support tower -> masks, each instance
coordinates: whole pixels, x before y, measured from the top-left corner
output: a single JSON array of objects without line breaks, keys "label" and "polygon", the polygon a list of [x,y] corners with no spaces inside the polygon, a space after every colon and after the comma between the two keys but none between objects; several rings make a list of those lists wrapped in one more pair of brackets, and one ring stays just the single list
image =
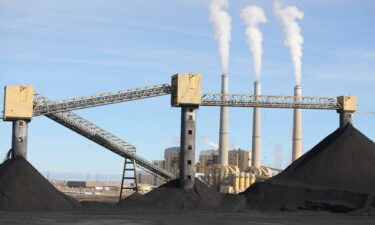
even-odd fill
[{"label": "support tower", "polygon": [[5,86],[4,105],[4,113],[3,117],[4,121],[10,121],[13,123],[12,130],[12,146],[11,148],[12,152],[11,157],[20,156],[27,157],[27,151],[28,129],[28,124],[33,116],[34,87],[30,85],[15,85],[13,86]]},{"label": "support tower", "polygon": [[195,166],[195,148],[196,126],[196,112],[201,102],[201,74],[189,73],[187,74],[177,74],[172,77],[172,84],[171,105],[174,106],[181,107],[181,125],[180,158],[180,187],[185,190],[193,188],[194,184]]}]

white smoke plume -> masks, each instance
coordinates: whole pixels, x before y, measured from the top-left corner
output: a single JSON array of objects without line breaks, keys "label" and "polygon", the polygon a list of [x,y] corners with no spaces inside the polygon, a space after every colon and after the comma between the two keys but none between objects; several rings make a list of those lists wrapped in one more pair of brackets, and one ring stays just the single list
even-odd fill
[{"label": "white smoke plume", "polygon": [[303,19],[304,13],[295,6],[283,6],[281,0],[275,0],[274,7],[274,13],[279,19],[282,25],[285,36],[285,45],[289,47],[292,60],[294,65],[295,79],[296,85],[301,85],[301,66],[302,50],[303,38],[301,34],[301,29],[299,25],[296,21],[296,19]]},{"label": "white smoke plume", "polygon": [[218,145],[206,139],[207,138],[203,135],[201,135],[201,139],[203,143],[216,149],[220,148],[219,147]]},{"label": "white smoke plume", "polygon": [[261,74],[262,62],[263,49],[262,47],[263,35],[259,28],[260,23],[266,23],[267,19],[263,9],[254,5],[250,5],[252,6],[248,6],[242,10],[241,15],[244,21],[247,26],[246,30],[247,40],[247,44],[248,44],[253,56],[253,65],[255,77],[255,81],[260,81]]},{"label": "white smoke plume", "polygon": [[218,41],[219,53],[221,59],[222,71],[226,75],[228,71],[229,61],[229,50],[230,48],[229,43],[231,39],[231,16],[225,11],[222,9],[227,9],[229,6],[229,0],[210,0],[210,6],[209,4],[210,14],[210,21],[212,22],[214,30],[214,38]]}]

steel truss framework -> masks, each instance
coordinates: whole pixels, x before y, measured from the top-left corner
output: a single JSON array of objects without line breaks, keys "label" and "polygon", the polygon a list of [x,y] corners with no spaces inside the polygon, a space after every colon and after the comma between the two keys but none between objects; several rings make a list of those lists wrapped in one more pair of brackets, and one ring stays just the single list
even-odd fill
[{"label": "steel truss framework", "polygon": [[[64,126],[85,137],[100,145],[105,148],[121,156],[128,159],[135,160],[137,166],[160,178],[164,180],[169,180],[174,178],[174,175],[165,170],[158,167],[151,162],[136,154],[136,147],[126,142],[112,134],[89,121],[78,115],[72,112],[68,111],[69,112],[62,112],[58,113],[46,114],[45,116]],[[40,103],[45,102],[50,102],[47,98],[39,94],[35,94],[35,101]]]},{"label": "steel truss framework", "polygon": [[[80,97],[55,101],[52,101],[37,93],[34,99],[34,116],[44,115],[53,120],[83,136],[119,155],[126,158],[135,160],[136,165],[165,180],[173,179],[174,175],[154,165],[150,162],[136,154],[136,147],[124,141],[94,124],[72,112],[74,110],[142,99],[166,95],[173,93],[172,87],[168,84],[161,84],[150,86],[137,88]],[[313,97],[277,96],[265,95],[250,95],[228,94],[204,94],[202,98],[201,106],[219,106],[242,107],[279,108],[323,109],[330,110],[339,110],[342,108],[338,103],[335,98]]]},{"label": "steel truss framework", "polygon": [[[335,98],[319,97],[306,97],[284,96],[262,95],[221,94],[204,94],[202,97],[202,101],[201,106],[219,106],[242,107],[278,108],[289,108],[312,109],[339,110],[342,108]],[[169,84],[160,84],[151,86],[105,93],[87,96],[56,101],[42,101],[36,100],[34,106],[34,116],[45,115],[55,113],[64,112],[98,106],[142,99],[166,95],[171,94],[173,90]]]},{"label": "steel truss framework", "polygon": [[227,94],[206,94],[202,96],[202,106],[220,106],[243,107],[249,107],[272,108],[289,108],[312,109],[318,109],[337,110],[341,108],[341,107],[337,102],[335,98],[317,97],[306,97],[284,96],[258,95],[249,95]]},{"label": "steel truss framework", "polygon": [[171,86],[168,84],[159,84],[161,85],[156,85],[125,90],[122,90],[113,92],[109,92],[81,97],[61,100],[55,101],[36,101],[34,105],[34,116],[38,116],[43,115],[54,113],[63,112],[93,107],[123,102],[135,100],[166,95],[171,93]]}]

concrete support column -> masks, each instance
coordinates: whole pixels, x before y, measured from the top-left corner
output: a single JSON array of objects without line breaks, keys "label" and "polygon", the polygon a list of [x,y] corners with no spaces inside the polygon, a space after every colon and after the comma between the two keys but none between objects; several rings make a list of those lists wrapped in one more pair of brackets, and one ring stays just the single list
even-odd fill
[{"label": "concrete support column", "polygon": [[[253,109],[253,123],[252,144],[252,161],[251,166],[253,167],[260,168],[261,166],[261,157],[260,159],[261,151],[261,108],[255,107]],[[255,81],[254,84],[254,95],[261,95],[261,82],[259,81]]]},{"label": "concrete support column", "polygon": [[353,122],[353,113],[351,112],[347,112],[341,111],[339,112],[340,114],[340,128],[341,128],[345,127],[348,123],[352,124]]},{"label": "concrete support column", "polygon": [[196,113],[198,106],[181,106],[181,131],[180,154],[180,184],[181,188],[185,190],[193,188],[194,184],[195,164],[195,147],[196,125]]},{"label": "concrete support column", "polygon": [[[301,156],[302,152],[302,110],[300,109],[296,109],[295,107],[294,111],[293,120],[293,129],[292,148],[292,161],[294,161]],[[294,89],[294,96],[297,97],[301,97],[301,87],[300,85],[296,85]],[[298,102],[302,101],[301,100],[300,98],[296,98],[297,103]]]},{"label": "concrete support column", "polygon": [[[224,106],[220,106],[220,120],[219,141],[219,164],[224,165],[224,166],[228,165],[228,149],[229,145],[228,126],[228,107]],[[221,93],[224,94],[228,94],[228,76],[224,73],[222,76],[222,88]]]},{"label": "concrete support column", "polygon": [[18,156],[22,156],[27,159],[27,149],[28,129],[28,121],[26,120],[20,120],[22,119],[13,121],[12,134],[12,157]]}]

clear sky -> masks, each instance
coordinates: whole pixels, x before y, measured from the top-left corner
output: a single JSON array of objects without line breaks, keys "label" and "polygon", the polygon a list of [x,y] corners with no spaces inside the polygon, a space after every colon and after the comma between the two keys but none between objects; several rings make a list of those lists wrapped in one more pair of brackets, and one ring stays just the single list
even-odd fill
[{"label": "clear sky", "polygon": [[[201,72],[203,76],[203,92],[220,92],[221,67],[216,42],[213,37],[212,25],[209,21],[208,4],[206,0],[138,0],[134,1],[122,0],[1,0],[0,5],[0,80],[1,86],[19,84],[34,84],[37,91],[53,99],[61,99],[117,90],[169,82],[172,75],[181,72]],[[302,66],[302,90],[304,96],[334,97],[347,94],[354,94],[358,96],[360,110],[375,112],[375,13],[375,0],[305,0],[289,2],[304,11],[305,17],[300,22],[304,39]],[[75,111],[81,115],[137,147],[138,154],[150,160],[161,159],[165,148],[178,145],[178,138],[180,130],[180,109],[170,107],[169,96]],[[47,118],[38,116],[30,122],[28,158],[39,171],[120,173],[123,159]],[[262,81],[263,94],[278,95],[293,95],[294,76],[288,48],[283,43],[283,34],[279,23],[272,11],[273,0],[254,1],[250,2],[260,6],[265,10],[269,22],[260,26],[264,36],[264,55]],[[240,16],[241,9],[248,5],[250,1],[232,0],[228,11],[232,17],[232,35],[229,71],[230,93],[247,94],[253,92],[254,77],[250,52],[246,43],[245,26]],[[291,157],[292,109],[263,109],[262,114],[262,163],[271,166],[287,166]],[[303,150],[307,151],[338,127],[338,115],[335,111],[303,110]],[[251,142],[252,114],[251,108],[231,108],[230,113],[230,143],[250,151]],[[218,143],[219,107],[201,107],[198,112],[197,135],[197,156],[199,151],[209,149],[200,139],[201,134],[213,142]],[[355,114],[355,126],[371,139],[375,140],[375,115]],[[0,157],[4,156],[10,147],[11,135],[11,123],[0,121]]]}]

